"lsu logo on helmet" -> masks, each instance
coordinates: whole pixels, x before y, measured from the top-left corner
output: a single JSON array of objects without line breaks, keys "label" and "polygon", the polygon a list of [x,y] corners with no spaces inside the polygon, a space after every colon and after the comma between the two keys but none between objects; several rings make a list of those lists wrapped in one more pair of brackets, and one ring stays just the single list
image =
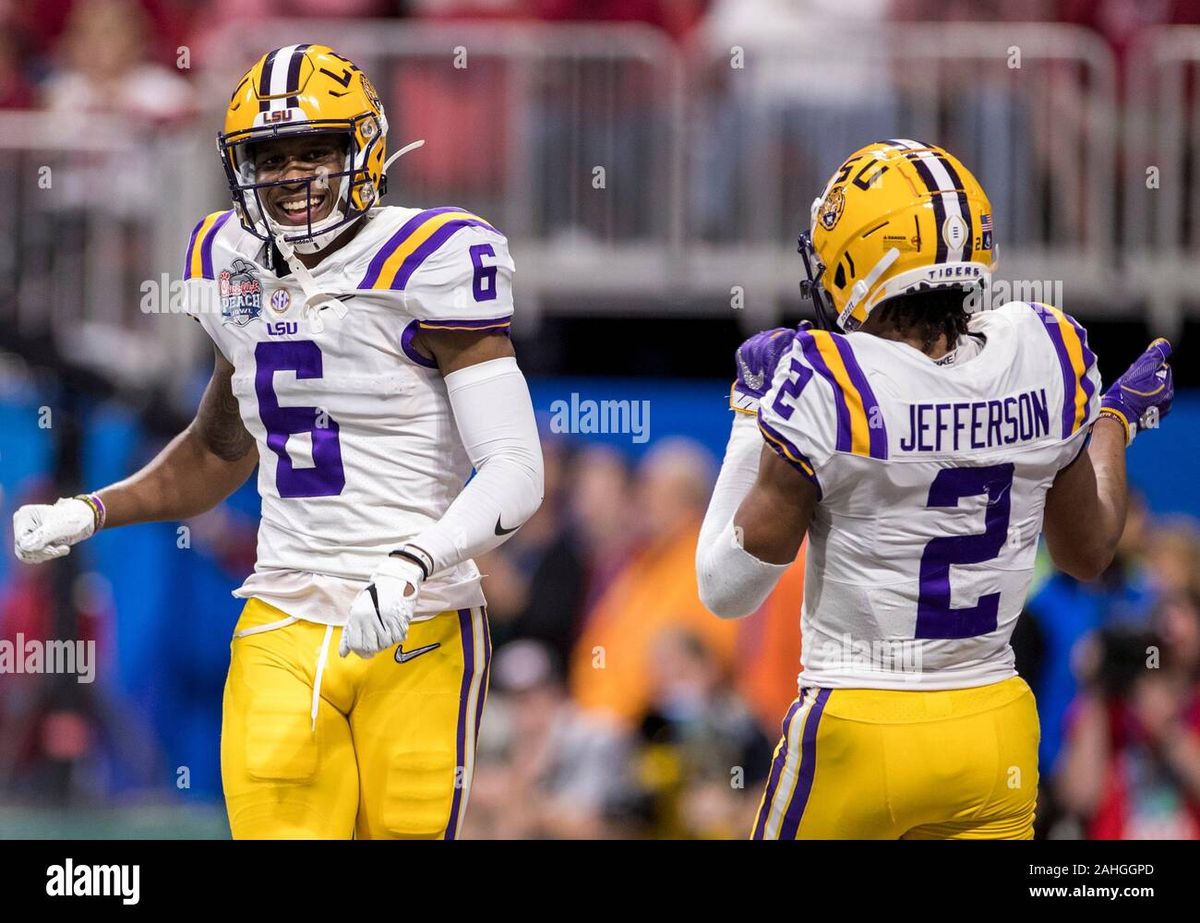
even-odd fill
[{"label": "lsu logo on helmet", "polygon": [[[819,322],[827,328],[858,329],[881,302],[896,295],[931,288],[987,289],[996,260],[992,237],[991,205],[981,185],[958,159],[940,147],[909,140],[876,142],[851,154],[827,183],[823,192],[812,204],[811,229],[799,237],[799,248],[808,277],[801,287],[814,298]],[[965,299],[969,311],[984,299]]]},{"label": "lsu logo on helmet", "polygon": [[821,204],[818,216],[819,223],[827,232],[835,227],[843,212],[845,204],[845,197],[844,190],[841,186],[831,189]]},{"label": "lsu logo on helmet", "polygon": [[[336,237],[340,229],[363,216],[386,191],[385,172],[387,122],[379,95],[366,75],[350,60],[321,44],[296,44],[269,51],[244,74],[233,93],[227,109],[223,131],[216,138],[236,210],[245,230],[266,241],[280,237],[301,252],[314,252]],[[333,133],[345,137],[347,152],[343,170],[304,180],[279,180],[291,185],[307,181],[311,193],[314,184],[340,178],[337,205],[328,216],[305,227],[283,227],[273,222],[259,195],[270,184],[257,182],[251,145],[264,140],[300,134]]]}]

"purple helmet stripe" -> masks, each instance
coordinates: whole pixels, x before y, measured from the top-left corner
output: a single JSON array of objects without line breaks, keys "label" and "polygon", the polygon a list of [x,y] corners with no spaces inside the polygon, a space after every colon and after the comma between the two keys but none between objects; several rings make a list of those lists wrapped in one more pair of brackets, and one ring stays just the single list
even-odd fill
[{"label": "purple helmet stripe", "polygon": [[258,94],[260,98],[260,111],[267,111],[269,107],[269,101],[264,98],[270,95],[270,87],[273,69],[276,56],[279,49],[275,49],[268,54],[264,63],[260,78],[260,82],[258,90]]},{"label": "purple helmet stripe", "polygon": [[[865,375],[857,362],[848,339],[833,334],[831,338],[845,366],[851,382],[859,394],[867,418],[870,457],[884,460],[888,459],[888,441],[882,411]],[[878,421],[878,427],[872,426],[872,417]]]},{"label": "purple helmet stripe", "polygon": [[837,415],[837,428],[836,447],[838,452],[850,452],[852,448],[852,434],[849,408],[841,388],[820,352],[815,339],[809,331],[800,331],[797,335],[797,340],[800,344],[805,357],[814,370],[825,379],[833,390]]},{"label": "purple helmet stripe", "polygon": [[466,713],[472,679],[474,674],[474,635],[471,609],[459,609],[458,614],[463,651],[463,675],[461,684],[456,741],[456,757],[454,785],[450,815],[443,839],[451,840],[455,838],[463,793],[466,780],[460,779],[459,772],[465,772],[466,760],[466,724],[468,717]]},{"label": "purple helmet stripe", "polygon": [[1076,388],[1077,384],[1074,368],[1067,350],[1057,318],[1042,306],[1030,301],[1029,306],[1038,314],[1049,337],[1054,346],[1060,365],[1063,381],[1062,439],[1065,439],[1071,435],[1074,429]]},{"label": "purple helmet stripe", "polygon": [[937,243],[935,258],[936,263],[946,262],[948,257],[948,246],[941,231],[946,221],[945,203],[938,184],[928,166],[921,159],[920,154],[911,154],[907,157],[914,166],[930,193],[934,211],[935,225],[935,236]]},{"label": "purple helmet stripe", "polygon": [[823,710],[832,690],[826,688],[820,690],[806,720],[801,747],[800,774],[794,792],[785,812],[779,835],[779,839],[795,839],[813,784],[816,765],[816,738]]},{"label": "purple helmet stripe", "polygon": [[426,220],[439,214],[464,210],[453,206],[447,206],[420,212],[407,221],[380,249],[372,259],[368,267],[367,273],[356,288],[365,289],[374,287],[386,261],[405,240]]},{"label": "purple helmet stripe", "polygon": [[[301,44],[296,47],[291,56],[288,68],[286,90],[291,93],[297,93],[300,68],[309,44]],[[290,96],[287,101],[289,107],[298,107],[298,100],[296,96]]]},{"label": "purple helmet stripe", "polygon": [[789,708],[782,723],[782,737],[771,766],[764,794],[751,838],[758,840],[763,839],[766,824],[776,792],[780,775],[788,754],[787,747],[790,724],[803,702],[808,689],[801,689],[798,697]]}]

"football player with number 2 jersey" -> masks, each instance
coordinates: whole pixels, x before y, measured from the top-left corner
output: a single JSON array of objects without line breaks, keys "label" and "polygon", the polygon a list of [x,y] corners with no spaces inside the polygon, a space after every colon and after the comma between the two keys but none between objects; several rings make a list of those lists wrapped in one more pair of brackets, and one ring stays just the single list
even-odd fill
[{"label": "football player with number 2 jersey", "polygon": [[193,516],[214,506],[244,482],[257,465],[262,511],[255,571],[234,594],[247,599],[234,633],[223,707],[221,772],[231,828],[236,838],[453,838],[461,828],[471,784],[476,737],[487,691],[490,644],[480,576],[471,558],[499,545],[539,508],[544,471],[530,395],[508,336],[513,310],[513,265],[504,236],[486,220],[458,207],[423,209],[381,206],[389,162],[418,143],[387,157],[387,120],[376,90],[361,69],[325,45],[297,44],[270,51],[245,74],[232,95],[218,143],[235,207],[201,219],[186,245],[185,280],[188,308],[215,344],[215,370],[194,422],[145,468],[118,484],[49,506],[25,506],[15,514],[16,554],[28,562],[58,557],[102,527]]},{"label": "football player with number 2 jersey", "polygon": [[1030,585],[1040,535],[1057,567],[1082,580],[1095,579],[1110,562],[1126,516],[1125,448],[1141,429],[1155,427],[1172,405],[1171,345],[1159,339],[1105,392],[1083,327],[1048,304],[1010,302],[986,311],[995,259],[990,204],[981,186],[957,158],[939,147],[903,139],[872,144],[850,155],[813,205],[811,230],[799,239],[819,326],[764,331],[740,346],[731,397],[734,425],[696,552],[700,592],[708,608],[723,618],[739,618],[757,609],[808,537],[799,695],[787,713],[752,835],[756,838],[1032,838],[1038,783],[1038,719],[1032,692],[1015,670],[1010,638]]}]

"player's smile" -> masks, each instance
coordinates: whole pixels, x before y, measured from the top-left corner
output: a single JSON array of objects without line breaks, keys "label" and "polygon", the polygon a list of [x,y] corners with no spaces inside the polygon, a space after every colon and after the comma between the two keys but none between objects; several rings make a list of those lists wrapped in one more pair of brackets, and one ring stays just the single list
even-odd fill
[{"label": "player's smile", "polygon": [[[275,139],[257,144],[252,154],[258,183],[293,179],[298,181],[268,187],[262,191],[262,200],[271,217],[280,224],[302,226],[321,221],[331,213],[337,200],[342,177],[322,178],[323,174],[335,173],[343,169],[345,156],[345,138],[331,134],[318,134],[301,137]],[[313,177],[317,178],[310,182],[303,182]]]},{"label": "player's smile", "polygon": [[305,225],[310,222],[315,223],[328,215],[333,199],[328,188],[318,188],[318,184],[313,183],[311,194],[304,185],[299,186],[296,192],[291,191],[292,187],[278,187],[272,191],[274,196],[268,196],[268,206],[273,217],[282,224]]}]

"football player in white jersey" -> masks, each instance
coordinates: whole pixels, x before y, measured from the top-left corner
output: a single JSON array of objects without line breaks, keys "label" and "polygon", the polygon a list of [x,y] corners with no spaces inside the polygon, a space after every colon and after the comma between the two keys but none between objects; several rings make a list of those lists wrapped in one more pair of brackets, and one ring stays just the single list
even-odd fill
[{"label": "football player in white jersey", "polygon": [[531,398],[510,342],[513,264],[504,236],[486,221],[457,207],[422,209],[379,206],[386,189],[386,116],[375,89],[360,68],[325,45],[301,44],[269,51],[238,82],[218,141],[235,208],[201,219],[188,244],[185,273],[189,310],[215,343],[215,370],[194,422],[141,471],[93,494],[20,509],[15,516],[16,552],[26,562],[58,557],[102,527],[193,516],[214,506],[243,483],[257,465],[262,511],[255,571],[235,594],[248,599],[235,630],[223,708],[222,775],[231,828],[237,838],[453,838],[461,827],[471,781],[475,742],[487,688],[490,647],[480,576],[471,558],[500,544],[536,510],[542,500],[543,466]]},{"label": "football player in white jersey", "polygon": [[990,203],[977,180],[942,148],[905,139],[871,144],[849,156],[813,205],[812,228],[799,242],[822,329],[772,330],[751,337],[737,352],[733,431],[696,551],[699,586],[704,603],[719,616],[737,619],[757,609],[808,537],[799,696],[788,712],[752,836],[756,838],[1031,838],[1036,804],[1039,725],[1032,693],[1016,672],[1009,640],[1025,601],[1041,534],[1057,567],[1087,581],[1109,564],[1126,515],[1125,448],[1140,428],[1157,425],[1173,399],[1169,344],[1160,339],[1102,396],[1096,362],[1081,325],[1054,307],[1017,301],[983,312],[995,263]]}]

